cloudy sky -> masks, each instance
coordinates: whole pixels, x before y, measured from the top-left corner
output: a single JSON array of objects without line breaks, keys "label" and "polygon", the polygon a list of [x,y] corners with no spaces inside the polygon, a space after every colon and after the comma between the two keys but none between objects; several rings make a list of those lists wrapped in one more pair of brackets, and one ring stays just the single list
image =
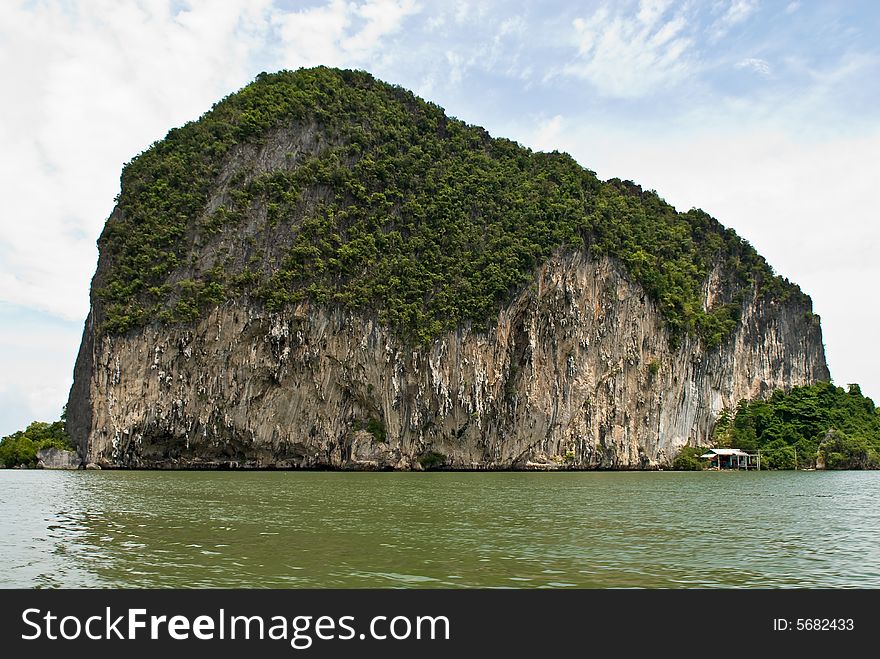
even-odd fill
[{"label": "cloudy sky", "polygon": [[655,0],[602,2],[371,0],[300,2],[281,0],[87,0],[3,0],[0,11],[0,436],[24,426],[31,419],[56,419],[66,399],[97,257],[95,242],[117,194],[121,166],[173,127],[198,117],[218,99],[248,83],[259,72],[321,64],[365,69],[443,106],[448,113],[536,149],[567,151],[601,177],[631,178],[683,210],[700,206],[751,241],[779,272],[802,285],[821,317],[829,362],[836,383],[860,382],[864,392],[880,400],[880,358],[874,344],[880,317],[876,285],[880,278],[880,224],[874,199],[880,191],[880,7],[875,1]]}]

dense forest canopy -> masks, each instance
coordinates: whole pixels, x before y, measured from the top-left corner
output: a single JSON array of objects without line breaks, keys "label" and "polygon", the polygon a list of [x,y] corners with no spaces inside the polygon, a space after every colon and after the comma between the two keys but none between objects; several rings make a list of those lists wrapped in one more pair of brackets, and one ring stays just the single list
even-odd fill
[{"label": "dense forest canopy", "polygon": [[[853,469],[880,468],[880,410],[870,398],[863,396],[858,385],[852,384],[845,390],[828,382],[820,382],[810,386],[795,387],[787,394],[780,390],[775,391],[768,400],[741,401],[735,410],[726,410],[721,415],[715,428],[715,442],[717,446],[737,448],[753,453],[761,451],[763,467],[778,469],[814,468],[818,465],[831,469]],[[676,466],[683,469],[699,468],[700,463],[697,457],[703,449],[688,448],[677,457]]]},{"label": "dense forest canopy", "polygon": [[793,388],[788,395],[778,390],[767,400],[741,401],[734,413],[722,416],[716,428],[716,440],[720,444],[751,451],[761,450],[766,453],[771,465],[781,468],[794,468],[796,459],[798,467],[815,467],[817,460],[823,460],[827,468],[863,468],[880,466],[880,412],[871,399],[862,395],[859,385],[849,385],[847,390],[826,382],[820,382],[814,385]]},{"label": "dense forest canopy", "polygon": [[[534,152],[511,141],[490,137],[483,129],[446,116],[441,108],[361,71],[318,68],[259,75],[254,83],[222,100],[198,120],[174,130],[124,167],[117,213],[110,219],[99,243],[109,265],[96,296],[104,302],[103,332],[116,333],[156,321],[192,321],[212,306],[243,295],[275,311],[305,299],[378,314],[379,320],[410,341],[425,342],[464,322],[485,326],[533,276],[537,267],[558,249],[583,249],[616,258],[647,291],[670,328],[673,342],[692,332],[714,347],[736,326],[743,298],[753,290],[780,298],[803,295],[796,286],[778,277],[749,244],[700,209],[679,213],[656,194],[625,180],[602,181],[566,154]],[[238,145],[261,143],[275,127],[315,124],[326,138],[326,147],[288,167],[258,174],[244,166],[223,192],[223,203],[208,212],[207,203]],[[255,214],[265,218],[266,230],[285,227],[285,255],[280,261],[268,262],[254,246],[246,267],[233,269],[219,262],[209,269],[196,269],[193,251],[219,233],[231,232]],[[731,294],[710,309],[703,308],[705,282],[718,265]]]}]

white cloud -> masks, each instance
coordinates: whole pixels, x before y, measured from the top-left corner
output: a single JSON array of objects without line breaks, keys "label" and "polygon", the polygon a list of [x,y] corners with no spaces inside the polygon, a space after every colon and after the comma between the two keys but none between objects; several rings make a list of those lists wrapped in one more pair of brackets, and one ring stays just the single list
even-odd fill
[{"label": "white cloud", "polygon": [[716,22],[714,26],[714,36],[717,38],[722,36],[735,26],[745,21],[757,10],[758,6],[757,0],[731,0],[726,10]]},{"label": "white cloud", "polygon": [[[488,0],[478,0],[474,2],[467,0],[458,0],[450,7],[454,12],[454,20],[457,24],[462,25],[469,23],[479,22],[485,18],[489,12],[491,4]],[[447,3],[437,3],[442,5]]]},{"label": "white cloud", "polygon": [[800,9],[801,5],[800,0],[795,0],[791,2],[786,6],[786,13],[792,14]]},{"label": "white cloud", "polygon": [[822,67],[815,67],[792,61],[792,66],[811,77],[816,90],[820,93],[827,94],[831,89],[838,88],[846,82],[860,81],[876,72],[870,69],[876,69],[880,63],[880,55],[854,52],[847,53],[837,61],[823,63]]},{"label": "white cloud", "polygon": [[3,367],[0,371],[0,437],[21,429],[34,420],[53,421],[59,418],[72,380],[73,358],[76,354],[81,334],[79,323],[59,322],[38,314],[32,314],[0,304],[0,351]]},{"label": "white cloud", "polygon": [[344,49],[361,58],[375,54],[383,38],[396,32],[401,28],[404,19],[418,10],[414,0],[374,0],[357,6],[355,12],[365,23],[362,29],[347,39],[343,44]]},{"label": "white cloud", "polygon": [[735,25],[744,21],[757,9],[758,4],[757,0],[732,0],[729,7],[722,18],[722,22],[730,26]]},{"label": "white cloud", "polygon": [[35,5],[3,5],[0,15],[0,79],[7,102],[0,105],[0,184],[4,201],[3,219],[0,223],[0,301],[43,309],[70,319],[82,319],[87,307],[87,288],[95,263],[94,241],[113,204],[121,165],[173,126],[198,116],[218,97],[246,82],[248,54],[260,33],[261,4],[243,0],[216,5],[199,0],[174,13],[170,2],[93,2],[74,5],[52,2]]},{"label": "white cloud", "polygon": [[748,58],[743,60],[742,60],[736,64],[736,68],[744,69],[748,69],[765,76],[770,76],[771,70],[769,63],[762,59],[758,58]]},{"label": "white cloud", "polygon": [[274,14],[273,23],[278,29],[282,43],[282,64],[288,68],[320,65],[337,66],[352,66],[363,65],[375,56],[384,38],[398,31],[406,17],[418,11],[418,7],[413,0],[370,0],[360,3],[332,0],[329,4],[294,12]]},{"label": "white cloud", "polygon": [[529,145],[536,150],[545,151],[559,150],[563,148],[562,132],[565,122],[563,115],[555,115],[550,119],[540,122],[529,139]]},{"label": "white cloud", "polygon": [[273,22],[279,29],[284,51],[283,59],[289,63],[291,68],[321,64],[336,67],[345,57],[341,43],[346,37],[346,33],[351,21],[349,5],[342,0],[335,0],[329,4],[274,17]]},{"label": "white cloud", "polygon": [[636,16],[624,11],[612,14],[604,5],[588,18],[576,18],[573,23],[578,54],[577,59],[563,68],[563,72],[586,80],[593,84],[600,93],[610,97],[633,98],[648,94],[663,86],[674,85],[689,75],[693,63],[690,51],[693,41],[686,33],[687,22],[681,13],[666,17],[666,2],[643,2]]},{"label": "white cloud", "polygon": [[637,16],[640,22],[649,27],[653,26],[662,16],[667,10],[671,4],[671,0],[641,0]]},{"label": "white cloud", "polygon": [[449,82],[454,85],[460,83],[463,77],[463,71],[466,65],[466,63],[462,57],[458,52],[449,50],[445,54],[445,56],[448,67],[448,74]]},{"label": "white cloud", "polygon": [[520,16],[512,16],[503,20],[500,25],[495,39],[499,40],[506,36],[510,35],[523,36],[527,31],[527,25],[524,19]]}]

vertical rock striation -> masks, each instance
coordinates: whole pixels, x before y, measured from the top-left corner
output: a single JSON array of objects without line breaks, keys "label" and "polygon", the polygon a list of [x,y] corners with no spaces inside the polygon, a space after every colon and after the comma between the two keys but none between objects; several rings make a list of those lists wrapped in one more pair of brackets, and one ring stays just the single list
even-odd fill
[{"label": "vertical rock striation", "polygon": [[186,326],[151,325],[121,336],[97,336],[92,317],[87,321],[68,410],[72,434],[86,460],[106,466],[153,467],[248,466],[418,469],[428,456],[448,467],[467,469],[564,467],[638,469],[667,465],[684,444],[709,444],[717,412],[744,399],[829,378],[818,321],[800,301],[785,303],[754,295],[744,301],[739,329],[712,351],[687,336],[676,347],[653,303],[610,257],[594,258],[585,250],[557,254],[540,268],[533,281],[502,312],[488,333],[465,328],[446,334],[426,348],[406,345],[366,315],[304,303],[288,311],[268,314],[242,301],[220,305],[198,322]]}]

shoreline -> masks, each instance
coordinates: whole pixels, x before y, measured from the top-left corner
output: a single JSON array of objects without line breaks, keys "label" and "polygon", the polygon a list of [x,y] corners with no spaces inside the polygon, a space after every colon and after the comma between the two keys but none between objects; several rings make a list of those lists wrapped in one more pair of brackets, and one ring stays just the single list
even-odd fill
[{"label": "shoreline", "polygon": [[861,472],[880,471],[879,469],[763,469],[759,471],[754,469],[720,469],[684,470],[659,467],[649,468],[627,468],[531,467],[516,468],[491,466],[470,468],[395,469],[391,468],[306,466],[231,466],[218,464],[216,465],[156,466],[108,466],[92,465],[73,468],[25,467],[5,467],[0,465],[1,471],[99,471],[122,472],[301,472],[324,473],[494,473],[688,473],[803,472]]}]

